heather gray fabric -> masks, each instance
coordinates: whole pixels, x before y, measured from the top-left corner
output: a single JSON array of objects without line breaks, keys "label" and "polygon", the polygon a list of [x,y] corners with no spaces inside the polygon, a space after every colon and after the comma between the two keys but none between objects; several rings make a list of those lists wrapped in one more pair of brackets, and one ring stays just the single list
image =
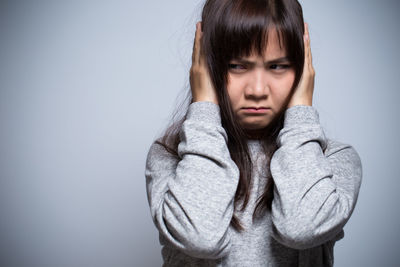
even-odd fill
[{"label": "heather gray fabric", "polygon": [[[148,154],[145,173],[148,197],[152,218],[160,234],[160,242],[165,266],[280,266],[300,266],[304,267],[333,266],[333,249],[335,242],[344,236],[343,227],[350,217],[357,201],[362,175],[360,158],[351,146],[327,139],[319,122],[318,112],[312,107],[306,106],[296,106],[286,110],[284,126],[278,137],[279,148],[272,157],[270,170],[275,183],[272,211],[252,222],[252,215],[257,197],[262,193],[266,182],[267,163],[257,139],[248,141],[254,167],[251,195],[247,208],[241,212],[234,210],[233,201],[239,178],[238,168],[232,160],[227,147],[227,136],[221,122],[219,106],[209,102],[195,102],[190,105],[187,116],[180,133],[182,142],[178,145],[179,160],[167,152],[161,145],[153,143]],[[241,233],[236,231],[229,225],[234,211],[246,230]]]}]

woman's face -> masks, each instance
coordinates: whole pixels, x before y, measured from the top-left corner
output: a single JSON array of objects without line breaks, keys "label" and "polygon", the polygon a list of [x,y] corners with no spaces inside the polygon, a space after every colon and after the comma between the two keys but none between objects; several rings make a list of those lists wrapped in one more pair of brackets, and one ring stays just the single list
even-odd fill
[{"label": "woman's face", "polygon": [[276,30],[269,32],[267,47],[263,57],[254,53],[247,57],[239,58],[231,60],[229,65],[227,89],[233,110],[240,124],[250,133],[265,128],[277,115],[284,107],[290,93],[295,77],[295,71],[286,57],[286,53],[284,49],[279,47],[279,42]]}]

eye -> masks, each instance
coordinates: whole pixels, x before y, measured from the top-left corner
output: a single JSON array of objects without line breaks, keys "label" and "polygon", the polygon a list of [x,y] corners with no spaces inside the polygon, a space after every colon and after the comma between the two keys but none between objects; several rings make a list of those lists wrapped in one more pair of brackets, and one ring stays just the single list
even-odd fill
[{"label": "eye", "polygon": [[282,70],[287,69],[291,67],[291,65],[287,64],[272,64],[271,66],[270,64],[270,69],[277,70]]},{"label": "eye", "polygon": [[244,72],[247,68],[246,66],[242,64],[230,63],[228,65],[229,70],[236,73]]},{"label": "eye", "polygon": [[230,69],[245,69],[245,66],[240,64],[238,64],[230,63],[229,66]]}]

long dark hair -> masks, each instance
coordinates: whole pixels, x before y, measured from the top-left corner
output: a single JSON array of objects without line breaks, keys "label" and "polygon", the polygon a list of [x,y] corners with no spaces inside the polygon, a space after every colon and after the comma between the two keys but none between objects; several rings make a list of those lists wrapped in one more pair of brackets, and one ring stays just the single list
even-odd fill
[{"label": "long dark hair", "polygon": [[[287,103],[300,80],[302,74],[304,62],[304,45],[303,41],[304,25],[302,9],[297,0],[207,0],[202,10],[202,47],[206,56],[209,71],[213,84],[216,89],[220,108],[222,125],[228,134],[228,141],[227,145],[232,159],[240,169],[240,176],[234,202],[235,210],[239,208],[237,203],[242,202],[240,210],[244,210],[249,200],[253,166],[247,143],[248,136],[245,131],[237,121],[233,112],[227,91],[227,80],[228,66],[231,59],[249,55],[254,52],[262,56],[267,46],[268,31],[276,29],[280,46],[286,50],[286,55],[295,71],[295,79]],[[276,139],[279,132],[283,125],[285,107],[283,109],[268,126],[260,139],[269,164],[271,157],[277,148]],[[179,136],[179,131],[186,116],[186,114],[168,128],[158,143],[164,146],[169,152],[178,157],[177,148],[180,141]],[[271,210],[273,195],[274,182],[268,171],[266,187],[263,193],[258,199],[253,215],[253,219],[260,215],[266,210]],[[237,231],[242,231],[243,227],[237,217],[233,215],[231,224]]]}]

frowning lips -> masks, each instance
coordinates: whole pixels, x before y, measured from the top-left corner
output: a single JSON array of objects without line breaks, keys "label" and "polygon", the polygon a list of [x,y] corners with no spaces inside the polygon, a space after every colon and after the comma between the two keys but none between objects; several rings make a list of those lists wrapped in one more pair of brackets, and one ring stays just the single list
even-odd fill
[{"label": "frowning lips", "polygon": [[261,106],[259,107],[253,106],[249,106],[251,107],[243,107],[242,110],[246,113],[266,113],[269,109],[270,111],[270,108]]},{"label": "frowning lips", "polygon": [[248,107],[244,107],[241,109],[253,109],[257,110],[262,109],[270,109],[267,107],[262,106],[258,107],[254,106],[250,106]]}]

